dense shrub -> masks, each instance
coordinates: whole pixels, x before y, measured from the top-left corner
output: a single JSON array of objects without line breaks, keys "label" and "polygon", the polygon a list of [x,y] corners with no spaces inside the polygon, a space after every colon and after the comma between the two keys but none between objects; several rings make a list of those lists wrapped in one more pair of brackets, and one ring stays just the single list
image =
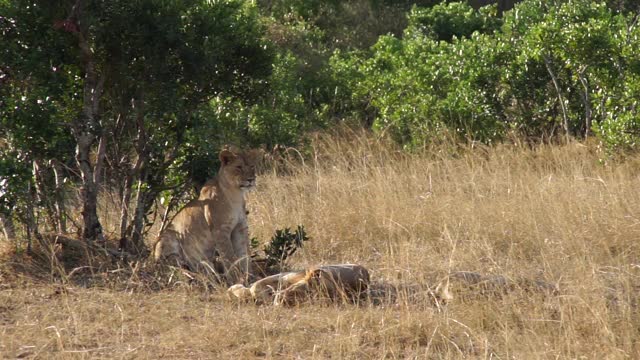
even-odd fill
[{"label": "dense shrub", "polygon": [[409,16],[409,25],[403,38],[384,36],[372,47],[370,54],[336,53],[332,62],[335,76],[342,79],[342,91],[352,95],[348,102],[352,108],[365,114],[367,105],[375,110],[374,130],[387,132],[400,142],[414,145],[433,140],[445,134],[457,134],[463,138],[490,142],[503,137],[506,132],[515,131],[530,137],[546,138],[559,136],[586,137],[595,132],[611,150],[636,148],[640,126],[637,109],[638,89],[638,54],[632,50],[640,46],[636,18],[630,14],[613,12],[604,2],[586,0],[564,1],[527,0],[505,13],[501,24],[485,10],[477,11],[464,4],[439,5],[429,9],[413,9]]}]

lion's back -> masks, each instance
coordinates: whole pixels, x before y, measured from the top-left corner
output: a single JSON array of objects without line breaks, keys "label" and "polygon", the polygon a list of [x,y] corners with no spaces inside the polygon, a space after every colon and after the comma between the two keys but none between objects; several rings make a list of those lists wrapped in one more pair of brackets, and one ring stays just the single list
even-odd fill
[{"label": "lion's back", "polygon": [[212,250],[208,244],[211,237],[211,230],[205,216],[205,201],[199,200],[192,200],[179,211],[168,226],[159,234],[154,250],[154,258],[157,260],[173,257],[184,258],[196,260],[202,259],[207,257],[207,252]]},{"label": "lion's back", "polygon": [[204,231],[209,231],[209,226],[206,220],[205,211],[206,201],[197,199],[189,202],[179,211],[171,222],[170,227],[174,231],[186,235],[190,233]]}]

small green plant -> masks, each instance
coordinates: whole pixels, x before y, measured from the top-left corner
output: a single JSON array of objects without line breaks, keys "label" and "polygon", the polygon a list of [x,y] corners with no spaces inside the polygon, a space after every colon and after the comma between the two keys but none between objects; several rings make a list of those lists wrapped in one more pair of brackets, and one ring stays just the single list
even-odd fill
[{"label": "small green plant", "polygon": [[[267,267],[272,268],[281,268],[285,261],[293,255],[297,250],[297,249],[302,247],[304,242],[309,240],[309,239],[302,225],[298,225],[296,230],[293,233],[290,228],[277,229],[274,234],[263,250]],[[256,238],[252,238],[251,243],[253,248],[258,247],[258,242]]]},{"label": "small green plant", "polygon": [[[252,237],[250,240],[250,248],[255,251],[259,246],[260,245],[260,241],[256,237]],[[255,257],[255,254],[254,255]]]}]

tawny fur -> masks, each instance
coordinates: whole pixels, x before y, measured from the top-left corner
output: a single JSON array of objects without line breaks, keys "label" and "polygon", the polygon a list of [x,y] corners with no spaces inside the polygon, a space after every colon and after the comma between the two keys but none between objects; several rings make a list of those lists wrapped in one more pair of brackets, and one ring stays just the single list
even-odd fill
[{"label": "tawny fur", "polygon": [[229,297],[234,300],[248,301],[252,300],[259,304],[269,303],[273,303],[274,296],[279,291],[288,287],[293,284],[298,282],[304,279],[306,275],[306,271],[289,272],[285,272],[269,276],[255,282],[248,288],[240,284],[233,285],[228,290]]},{"label": "tawny fur", "polygon": [[369,271],[361,265],[351,264],[341,264],[339,265],[327,265],[309,269],[303,279],[276,293],[274,300],[274,305],[291,305],[304,300],[312,296],[318,296],[334,300],[350,301],[354,301],[358,299],[360,295],[366,292],[370,281]]},{"label": "tawny fur", "polygon": [[219,155],[222,165],[217,176],[206,183],[200,192],[199,198],[191,201],[178,212],[167,228],[162,231],[155,246],[154,255],[156,260],[166,260],[187,266],[192,270],[201,269],[204,262],[213,270],[215,264],[221,265],[230,283],[246,281],[249,271],[249,241],[245,193],[255,186],[255,166],[261,156],[260,150],[234,151],[225,148]]}]

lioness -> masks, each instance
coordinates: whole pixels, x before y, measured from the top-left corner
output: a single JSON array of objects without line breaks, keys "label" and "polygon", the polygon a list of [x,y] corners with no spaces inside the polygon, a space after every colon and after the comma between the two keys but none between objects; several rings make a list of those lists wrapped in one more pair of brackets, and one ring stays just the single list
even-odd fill
[{"label": "lioness", "polygon": [[360,295],[364,294],[367,290],[370,282],[370,278],[368,270],[364,266],[353,264],[342,264],[338,265],[327,265],[309,269],[303,279],[296,282],[284,289],[275,293],[274,301],[274,305],[292,305],[300,301],[310,297],[320,295],[334,300],[351,301],[357,300]]},{"label": "lioness", "polygon": [[230,287],[227,291],[229,298],[244,301],[248,301],[252,300],[259,304],[266,304],[273,303],[274,296],[277,292],[290,286],[306,278],[306,270],[301,271],[296,271],[280,273],[266,277],[255,282],[248,288],[241,284],[237,284]]},{"label": "lioness", "polygon": [[189,267],[192,271],[200,268],[203,262],[213,264],[217,259],[224,269],[228,281],[232,283],[246,280],[249,270],[249,243],[245,193],[255,187],[255,166],[262,154],[260,150],[239,151],[226,148],[219,153],[221,168],[216,177],[208,181],[202,188],[198,199],[193,200],[180,210],[168,226],[160,234],[154,250],[155,260],[167,259]]},{"label": "lioness", "polygon": [[290,272],[285,272],[270,276],[257,281],[248,288],[241,284],[232,285],[227,291],[228,295],[231,299],[246,301],[251,300],[261,304],[272,303],[276,305],[290,305],[309,298],[318,296],[335,300],[355,300],[367,290],[370,280],[368,270],[361,265],[349,264],[316,266],[306,270]]}]

